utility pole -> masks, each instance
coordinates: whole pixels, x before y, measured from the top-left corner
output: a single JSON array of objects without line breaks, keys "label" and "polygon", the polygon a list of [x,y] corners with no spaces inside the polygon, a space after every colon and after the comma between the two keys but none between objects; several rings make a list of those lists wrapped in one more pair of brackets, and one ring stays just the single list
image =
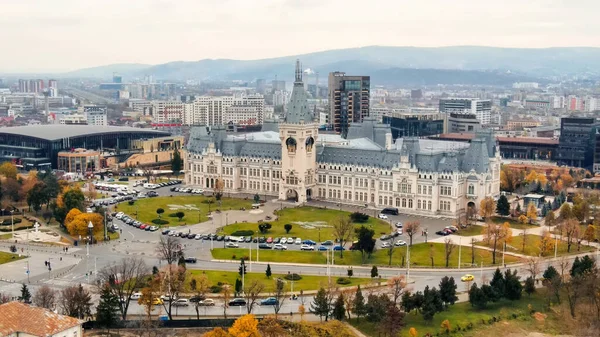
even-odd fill
[{"label": "utility pole", "polygon": [[460,235],[459,238],[459,249],[458,266],[458,270],[460,270],[461,262],[461,241],[462,237]]}]

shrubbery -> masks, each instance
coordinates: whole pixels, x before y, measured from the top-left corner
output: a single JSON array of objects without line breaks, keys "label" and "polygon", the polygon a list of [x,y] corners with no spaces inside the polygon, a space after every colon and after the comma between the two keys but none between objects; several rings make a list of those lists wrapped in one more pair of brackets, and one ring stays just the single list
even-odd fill
[{"label": "shrubbery", "polygon": [[337,284],[343,285],[347,285],[351,283],[351,280],[349,278],[343,277],[339,277],[336,281]]},{"label": "shrubbery", "polygon": [[364,223],[368,221],[369,217],[368,215],[360,212],[355,212],[350,215],[350,217],[351,221],[355,223]]},{"label": "shrubbery", "polygon": [[239,230],[232,233],[231,232],[231,236],[250,236],[254,235],[254,231],[250,230]]},{"label": "shrubbery", "polygon": [[290,273],[286,275],[283,277],[287,280],[290,280],[297,281],[303,278],[298,274],[294,273]]},{"label": "shrubbery", "polygon": [[165,220],[161,219],[153,219],[151,222],[154,224],[158,225],[162,225],[169,224],[169,222]]}]

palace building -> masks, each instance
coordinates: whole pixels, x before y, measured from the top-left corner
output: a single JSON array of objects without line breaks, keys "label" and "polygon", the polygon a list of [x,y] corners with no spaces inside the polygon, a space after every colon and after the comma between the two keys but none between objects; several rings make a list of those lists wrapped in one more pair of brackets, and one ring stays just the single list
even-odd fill
[{"label": "palace building", "polygon": [[377,208],[396,207],[402,213],[446,217],[456,217],[466,213],[466,207],[478,207],[481,200],[489,196],[498,196],[500,185],[500,157],[495,138],[491,132],[479,131],[470,143],[444,141],[406,137],[393,140],[390,126],[367,117],[360,123],[351,123],[345,138],[336,134],[319,134],[316,119],[307,106],[307,97],[302,80],[302,69],[297,61],[294,87],[284,118],[280,121],[265,121],[260,132],[241,134],[228,134],[224,126],[194,127],[191,131],[186,151],[185,178],[188,185],[211,191],[219,184],[225,193],[255,194],[277,197],[282,200],[292,200],[301,204],[312,199]]}]

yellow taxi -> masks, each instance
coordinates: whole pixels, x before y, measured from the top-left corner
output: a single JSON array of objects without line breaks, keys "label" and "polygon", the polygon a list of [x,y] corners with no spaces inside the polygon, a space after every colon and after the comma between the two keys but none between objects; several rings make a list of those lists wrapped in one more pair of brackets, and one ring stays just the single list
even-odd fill
[{"label": "yellow taxi", "polygon": [[470,274],[465,274],[465,275],[461,277],[461,281],[464,282],[469,282],[474,280],[474,276]]}]

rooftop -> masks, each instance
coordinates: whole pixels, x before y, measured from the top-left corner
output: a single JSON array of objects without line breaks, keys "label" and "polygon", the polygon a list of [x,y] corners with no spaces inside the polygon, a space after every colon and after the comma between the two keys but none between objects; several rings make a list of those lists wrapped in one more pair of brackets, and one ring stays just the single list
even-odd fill
[{"label": "rooftop", "polygon": [[51,336],[69,329],[80,325],[82,321],[71,317],[57,314],[47,309],[31,306],[15,301],[0,305],[0,336],[15,335],[22,333],[29,335],[42,337]]},{"label": "rooftop", "polygon": [[55,140],[74,137],[79,137],[91,135],[96,135],[112,133],[138,133],[142,132],[147,133],[153,133],[159,136],[170,136],[168,132],[150,129],[146,129],[129,127],[105,126],[81,125],[54,125],[33,125],[12,127],[0,128],[0,134],[5,134],[20,135],[48,140]]},{"label": "rooftop", "polygon": [[[505,137],[499,136],[495,138],[502,143],[518,143],[527,144],[550,145],[558,145],[560,140],[547,138],[539,137]],[[430,137],[430,139],[450,140],[454,140],[469,141],[475,138],[476,135],[472,133],[446,133],[438,136]]]}]

